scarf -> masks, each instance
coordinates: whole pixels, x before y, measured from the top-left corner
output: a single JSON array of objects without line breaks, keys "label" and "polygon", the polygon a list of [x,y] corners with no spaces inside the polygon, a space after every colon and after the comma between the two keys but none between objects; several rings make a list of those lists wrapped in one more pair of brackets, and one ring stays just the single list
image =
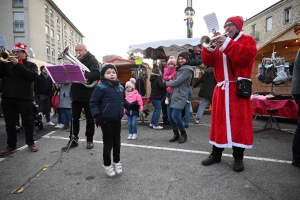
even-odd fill
[{"label": "scarf", "polygon": [[116,79],[118,80],[113,80],[107,79],[103,77],[101,77],[101,81],[104,82],[106,82],[113,86],[118,86],[120,84],[120,80]]},{"label": "scarf", "polygon": [[127,92],[126,90],[126,95],[129,95],[127,96],[132,97],[135,92],[135,90],[134,90],[130,92]]}]

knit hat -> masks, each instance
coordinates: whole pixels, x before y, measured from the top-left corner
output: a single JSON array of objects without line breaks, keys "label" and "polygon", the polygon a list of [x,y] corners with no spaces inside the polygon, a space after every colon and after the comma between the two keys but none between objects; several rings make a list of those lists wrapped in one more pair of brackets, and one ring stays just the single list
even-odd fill
[{"label": "knit hat", "polygon": [[224,24],[224,26],[227,22],[231,22],[234,23],[239,30],[240,31],[241,31],[243,26],[244,22],[243,18],[240,16],[236,16],[228,18]]},{"label": "knit hat", "polygon": [[22,51],[26,53],[27,55],[27,51],[26,48],[27,50],[27,45],[23,43],[19,42],[17,43],[16,43],[12,49],[12,51]]},{"label": "knit hat", "polygon": [[188,52],[181,52],[178,56],[178,58],[181,57],[185,58],[188,62],[190,55]]},{"label": "knit hat", "polygon": [[170,57],[167,63],[168,65],[173,64],[176,66],[177,62],[177,61],[174,56],[170,56]]},{"label": "knit hat", "polygon": [[125,87],[125,88],[130,87],[134,89],[135,89],[135,85],[136,81],[134,78],[130,78],[130,81],[126,82]]},{"label": "knit hat", "polygon": [[156,74],[159,74],[160,73],[159,68],[153,68],[152,72]]},{"label": "knit hat", "polygon": [[103,77],[104,77],[105,71],[110,68],[114,69],[116,72],[116,74],[118,74],[116,66],[110,63],[102,63],[100,66],[100,70],[99,68],[100,72],[100,76]]}]

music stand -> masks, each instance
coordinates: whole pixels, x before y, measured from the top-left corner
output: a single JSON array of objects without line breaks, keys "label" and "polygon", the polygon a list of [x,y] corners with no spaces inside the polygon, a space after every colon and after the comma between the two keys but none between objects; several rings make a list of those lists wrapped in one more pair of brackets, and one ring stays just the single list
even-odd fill
[{"label": "music stand", "polygon": [[[67,64],[65,65],[60,65],[50,66],[46,66],[45,68],[54,83],[68,83],[71,85],[70,90],[70,95],[71,93],[72,83],[86,83],[86,80],[82,70],[80,66],[76,65]],[[69,145],[67,150],[66,152],[67,154],[69,150],[72,143],[73,142],[79,143],[78,142],[75,138],[74,133],[74,129],[72,128],[72,132]],[[72,114],[72,120],[73,121],[73,115],[73,111]],[[71,103],[71,110],[72,108],[72,101]],[[72,122],[72,125],[73,127],[73,123],[74,122]],[[71,95],[70,96],[72,99]]]}]

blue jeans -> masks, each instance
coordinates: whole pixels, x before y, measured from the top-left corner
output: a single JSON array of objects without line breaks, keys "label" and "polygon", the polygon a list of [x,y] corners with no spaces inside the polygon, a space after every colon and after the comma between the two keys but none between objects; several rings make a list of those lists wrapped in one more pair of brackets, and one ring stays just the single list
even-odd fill
[{"label": "blue jeans", "polygon": [[207,105],[210,103],[210,100],[206,98],[203,98],[202,96],[200,103],[200,104],[197,111],[196,118],[199,119],[201,118]]},{"label": "blue jeans", "polygon": [[292,145],[293,159],[295,161],[300,162],[300,95],[293,95],[294,98],[298,106],[298,121],[296,129],[294,136]]},{"label": "blue jeans", "polygon": [[59,113],[61,113],[61,124],[64,124],[65,126],[69,126],[69,125],[71,121],[71,108],[59,108]]},{"label": "blue jeans", "polygon": [[161,100],[156,100],[152,99],[152,103],[154,107],[153,115],[152,116],[151,121],[150,123],[154,126],[159,126],[158,122],[160,117],[161,107]]},{"label": "blue jeans", "polygon": [[188,100],[190,103],[186,103],[185,108],[185,125],[188,125],[190,121],[190,111],[191,105],[190,107],[192,97],[192,86],[189,86],[188,91]]},{"label": "blue jeans", "polygon": [[169,105],[168,107],[168,118],[170,123],[172,127],[173,132],[174,131],[178,131],[178,128],[181,132],[184,131],[185,131],[182,121],[182,111],[181,109],[171,108]]},{"label": "blue jeans", "polygon": [[137,134],[137,125],[136,123],[137,115],[127,115],[128,123],[128,128],[129,134]]}]

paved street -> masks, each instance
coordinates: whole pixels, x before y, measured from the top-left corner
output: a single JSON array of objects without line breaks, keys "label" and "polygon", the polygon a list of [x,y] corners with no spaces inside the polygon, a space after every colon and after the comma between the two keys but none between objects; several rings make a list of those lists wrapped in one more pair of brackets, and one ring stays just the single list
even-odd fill
[{"label": "paved street", "polygon": [[[0,199],[10,200],[15,199],[100,199],[239,199],[266,199],[279,200],[300,198],[300,169],[291,165],[292,153],[291,149],[293,134],[285,133],[272,130],[256,133],[253,149],[245,151],[245,157],[244,161],[245,171],[237,173],[232,170],[233,159],[231,155],[231,149],[226,149],[221,163],[210,166],[202,166],[201,161],[206,158],[211,150],[211,146],[208,142],[208,138],[210,126],[210,115],[204,115],[199,126],[191,123],[187,130],[188,138],[187,143],[181,144],[168,142],[172,135],[171,126],[164,126],[164,130],[154,130],[148,127],[148,123],[138,122],[138,140],[126,140],[128,134],[126,120],[122,120],[122,134],[121,160],[123,167],[123,175],[112,178],[107,177],[102,167],[102,143],[101,128],[96,129],[96,134],[94,139],[95,145],[94,149],[87,151],[84,133],[85,121],[81,121],[80,142],[79,147],[72,149],[67,153],[61,153],[60,149],[68,142],[68,132],[47,126],[35,136],[39,151],[35,153],[30,152],[24,142],[24,134],[18,134],[18,151],[6,157],[0,157]],[[6,145],[6,140],[4,120],[0,118],[0,149],[4,149]],[[297,122],[288,120],[278,120],[282,129],[293,132]],[[262,129],[266,121],[266,117],[258,117],[254,122],[255,131]]]}]

